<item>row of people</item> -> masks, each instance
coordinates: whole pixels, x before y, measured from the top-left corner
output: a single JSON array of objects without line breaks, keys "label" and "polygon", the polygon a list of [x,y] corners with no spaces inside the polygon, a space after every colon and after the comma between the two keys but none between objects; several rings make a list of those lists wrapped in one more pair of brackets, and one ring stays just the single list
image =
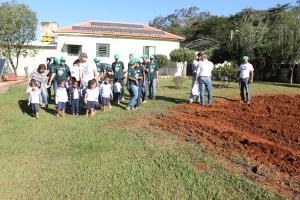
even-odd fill
[{"label": "row of people", "polygon": [[[32,110],[37,118],[39,117],[35,104],[40,98],[46,109],[48,108],[48,98],[51,98],[51,86],[53,85],[54,94],[59,116],[63,116],[67,100],[72,106],[72,113],[77,116],[80,108],[86,107],[87,111],[86,113],[92,116],[95,114],[95,108],[99,108],[101,104],[106,112],[111,107],[110,100],[112,96],[115,103],[119,105],[124,96],[124,81],[127,77],[126,85],[130,94],[130,100],[127,109],[130,110],[136,108],[140,108],[142,101],[146,102],[148,98],[155,99],[156,93],[156,86],[158,82],[158,65],[154,62],[154,58],[152,55],[149,60],[148,55],[142,55],[143,63],[131,53],[127,69],[125,69],[123,62],[119,61],[119,54],[114,55],[115,61],[112,65],[113,75],[113,88],[110,84],[110,78],[104,66],[100,63],[100,59],[95,58],[94,63],[88,62],[86,53],[82,53],[79,59],[74,61],[73,66],[69,67],[66,63],[66,59],[62,56],[60,59],[54,58],[53,62],[48,62],[48,70],[43,63],[29,75],[29,102],[32,106]],[[90,99],[94,99],[94,103],[90,102]],[[81,101],[83,105],[78,105]],[[35,94],[36,98],[32,98]]]}]

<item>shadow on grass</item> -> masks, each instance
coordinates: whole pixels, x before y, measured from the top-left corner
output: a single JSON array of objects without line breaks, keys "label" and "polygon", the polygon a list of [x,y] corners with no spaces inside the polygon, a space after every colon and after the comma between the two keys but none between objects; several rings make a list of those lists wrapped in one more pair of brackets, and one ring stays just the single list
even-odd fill
[{"label": "shadow on grass", "polygon": [[295,88],[299,88],[300,90],[300,84],[296,84],[282,83],[267,82],[257,82],[259,85],[259,83],[267,85],[278,86],[284,87]]},{"label": "shadow on grass", "polygon": [[26,100],[19,100],[18,102],[20,109],[21,110],[23,114],[28,114],[26,115],[32,116],[32,113],[31,108],[32,107],[28,106],[28,101]]},{"label": "shadow on grass", "polygon": [[156,99],[159,100],[165,101],[177,104],[185,103],[188,101],[185,99],[175,98],[171,97],[161,96],[157,96]]}]

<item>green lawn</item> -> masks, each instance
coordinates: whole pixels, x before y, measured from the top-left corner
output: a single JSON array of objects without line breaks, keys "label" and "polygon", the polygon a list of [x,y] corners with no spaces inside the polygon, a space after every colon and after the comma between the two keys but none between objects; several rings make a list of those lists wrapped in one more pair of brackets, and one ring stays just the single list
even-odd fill
[{"label": "green lawn", "polygon": [[[227,199],[284,199],[277,195],[252,182],[246,178],[233,175],[224,162],[216,155],[207,152],[198,145],[192,143],[180,144],[176,143],[176,138],[171,134],[163,134],[154,132],[146,126],[140,128],[132,123],[134,118],[142,124],[144,115],[164,112],[169,106],[173,106],[184,101],[188,96],[190,81],[186,82],[184,89],[174,89],[173,84],[169,79],[161,79],[158,95],[162,97],[158,101],[145,103],[142,109],[137,111],[127,111],[115,106],[109,113],[98,112],[96,118],[76,117],[68,115],[64,118],[56,118],[54,114],[41,111],[40,120],[35,120],[26,113],[25,102],[24,86],[16,86],[0,96],[0,199]],[[252,95],[267,93],[279,93],[300,94],[299,85],[292,87],[267,83],[257,83],[252,85]],[[214,96],[231,97],[238,96],[239,92],[237,83],[228,89],[214,89]],[[200,171],[193,166],[199,162],[207,164],[208,168]],[[124,126],[127,118],[130,118],[130,124]]]}]

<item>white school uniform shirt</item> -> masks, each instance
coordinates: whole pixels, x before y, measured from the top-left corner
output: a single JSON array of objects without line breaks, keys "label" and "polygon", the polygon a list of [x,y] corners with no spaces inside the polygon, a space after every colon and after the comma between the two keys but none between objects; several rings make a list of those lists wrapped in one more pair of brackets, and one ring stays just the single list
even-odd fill
[{"label": "white school uniform shirt", "polygon": [[73,90],[73,99],[79,99],[79,95],[80,97],[79,93],[79,89],[77,88]]},{"label": "white school uniform shirt", "polygon": [[56,92],[56,96],[55,101],[56,99],[56,104],[58,104],[58,102],[68,102],[68,97],[66,89],[64,88],[59,87]]},{"label": "white school uniform shirt", "polygon": [[87,89],[86,92],[87,97],[87,101],[97,101],[98,97],[96,96],[97,92],[96,90],[99,88],[94,88],[96,89]]},{"label": "white school uniform shirt", "polygon": [[28,92],[29,96],[29,99],[30,103],[35,104],[41,103],[40,102],[41,92],[39,89],[34,91],[32,90]]},{"label": "white school uniform shirt", "polygon": [[106,98],[110,98],[112,95],[112,88],[111,84],[107,84],[103,83],[100,85],[100,92],[102,97]]},{"label": "white school uniform shirt", "polygon": [[114,85],[114,89],[113,89],[115,93],[121,93],[121,91],[122,87],[120,82],[115,82]]},{"label": "white school uniform shirt", "polygon": [[245,64],[241,64],[239,69],[240,71],[240,78],[242,79],[249,78],[250,74],[250,72],[253,72],[254,70],[253,65],[249,63],[243,63]]},{"label": "white school uniform shirt", "polygon": [[75,81],[80,81],[80,66],[76,66],[72,65],[74,66],[70,66],[70,69],[71,77],[73,77],[77,80]]},{"label": "white school uniform shirt", "polygon": [[90,62],[83,62],[81,63],[80,64],[80,70],[82,74],[83,82],[84,83],[89,83],[87,82],[91,80],[94,79],[96,73],[97,75],[97,68],[95,64]]},{"label": "white school uniform shirt", "polygon": [[206,58],[205,60],[203,60],[200,64],[199,62],[199,67],[197,73],[198,78],[199,76],[202,77],[200,76],[207,77],[211,77],[212,75],[211,73],[213,69],[213,65],[214,66],[212,62],[207,60]]}]

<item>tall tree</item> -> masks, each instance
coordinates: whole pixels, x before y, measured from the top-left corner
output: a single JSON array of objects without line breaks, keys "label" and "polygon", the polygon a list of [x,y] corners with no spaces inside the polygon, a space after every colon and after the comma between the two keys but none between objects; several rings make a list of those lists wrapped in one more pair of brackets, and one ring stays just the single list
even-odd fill
[{"label": "tall tree", "polygon": [[36,31],[37,22],[36,13],[30,10],[29,7],[23,4],[19,4],[14,2],[6,2],[0,4],[0,54],[8,60],[13,69],[16,76],[19,63],[19,60],[21,56],[25,57],[29,54],[35,53],[34,52],[30,45],[30,42],[34,40]]}]

